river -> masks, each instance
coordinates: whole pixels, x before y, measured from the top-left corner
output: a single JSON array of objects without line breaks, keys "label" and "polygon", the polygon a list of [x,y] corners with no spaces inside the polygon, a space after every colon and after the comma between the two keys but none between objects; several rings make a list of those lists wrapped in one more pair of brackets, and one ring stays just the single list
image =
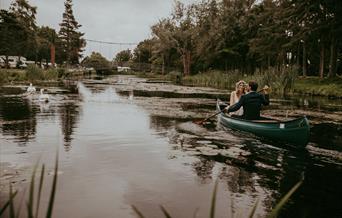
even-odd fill
[{"label": "river", "polygon": [[[52,183],[53,171],[57,150],[59,154],[59,166],[56,198],[53,213],[53,217],[137,217],[131,206],[135,206],[147,217],[164,217],[160,205],[164,206],[173,217],[209,217],[212,195],[215,181],[218,181],[216,217],[247,217],[257,201],[256,215],[263,217],[270,212],[271,208],[304,176],[304,182],[282,210],[279,217],[340,217],[342,213],[341,205],[342,187],[342,99],[333,99],[297,96],[290,99],[272,98],[270,106],[262,112],[270,116],[286,119],[306,114],[309,118],[312,124],[310,142],[306,149],[294,149],[293,147],[263,140],[254,136],[230,130],[223,130],[214,120],[203,128],[190,121],[205,117],[215,112],[215,96],[225,96],[221,91],[207,88],[177,86],[166,83],[151,82],[130,76],[115,76],[101,80],[88,79],[77,82],[78,91],[74,92],[64,85],[46,86],[51,100],[47,103],[39,102],[37,95],[28,97],[22,95],[22,87],[2,87],[0,95],[0,161],[1,167],[0,182],[1,204],[8,193],[8,185],[10,181],[21,194],[16,197],[17,203],[29,185],[31,172],[37,161],[46,165],[41,214],[45,212]],[[199,151],[198,147],[211,147],[215,152],[208,154]]]}]

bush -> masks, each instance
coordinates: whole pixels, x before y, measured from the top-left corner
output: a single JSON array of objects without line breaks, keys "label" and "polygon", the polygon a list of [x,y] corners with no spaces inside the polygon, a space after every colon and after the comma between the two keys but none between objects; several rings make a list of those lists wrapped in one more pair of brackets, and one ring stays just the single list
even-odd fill
[{"label": "bush", "polygon": [[28,80],[32,81],[39,80],[43,79],[43,70],[37,66],[33,64],[31,65],[29,65],[26,70],[26,75]]},{"label": "bush", "polygon": [[58,71],[55,69],[50,69],[43,71],[42,75],[44,80],[57,80],[58,78]]},{"label": "bush", "polygon": [[279,70],[275,68],[271,68],[263,72],[256,73],[255,75],[251,77],[253,80],[257,81],[260,86],[260,88],[265,85],[266,85],[270,86],[273,92],[283,95],[285,95],[293,91],[295,81],[298,76],[297,74],[298,70],[297,67],[285,67],[280,70]]},{"label": "bush", "polygon": [[244,79],[244,75],[240,73],[237,71],[230,71],[226,73],[225,73],[221,71],[211,71],[204,73],[200,73],[196,75],[192,76],[187,76],[183,78],[183,82],[184,84],[197,86],[212,87],[223,89],[234,89],[235,87],[235,83],[240,80]]},{"label": "bush", "polygon": [[16,69],[0,69],[0,84],[10,83],[16,81],[22,81],[26,80],[26,75],[25,71]]}]

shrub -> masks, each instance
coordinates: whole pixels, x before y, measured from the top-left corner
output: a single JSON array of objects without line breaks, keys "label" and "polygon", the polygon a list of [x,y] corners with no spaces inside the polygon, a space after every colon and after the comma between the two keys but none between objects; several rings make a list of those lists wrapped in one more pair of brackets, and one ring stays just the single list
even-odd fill
[{"label": "shrub", "polygon": [[42,75],[42,79],[47,80],[54,80],[58,79],[58,71],[55,69],[49,69],[44,71],[43,71]]},{"label": "shrub", "polygon": [[26,75],[28,80],[34,81],[35,80],[39,80],[43,79],[43,70],[37,66],[33,64],[34,65],[29,65],[26,70]]}]

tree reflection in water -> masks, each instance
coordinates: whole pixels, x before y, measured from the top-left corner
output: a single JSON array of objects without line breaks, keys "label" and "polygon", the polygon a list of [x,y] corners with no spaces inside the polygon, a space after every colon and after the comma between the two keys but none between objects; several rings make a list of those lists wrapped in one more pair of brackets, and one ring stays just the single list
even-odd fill
[{"label": "tree reflection in water", "polygon": [[80,106],[76,103],[78,102],[71,101],[73,102],[66,102],[60,105],[59,107],[59,111],[61,123],[60,123],[62,131],[64,138],[64,147],[65,151],[70,151],[71,147],[72,136],[79,120],[80,110]]},{"label": "tree reflection in water", "polygon": [[20,97],[0,97],[0,117],[3,121],[3,126],[2,124],[1,130],[3,135],[13,136],[13,140],[19,144],[19,145],[26,146],[27,143],[35,138],[36,132],[37,121],[36,120],[36,110],[28,99],[24,99]]}]

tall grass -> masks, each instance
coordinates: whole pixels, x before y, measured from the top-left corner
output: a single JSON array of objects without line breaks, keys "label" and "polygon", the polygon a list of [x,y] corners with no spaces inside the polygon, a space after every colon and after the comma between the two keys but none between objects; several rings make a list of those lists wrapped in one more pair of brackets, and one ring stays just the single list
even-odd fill
[{"label": "tall grass", "polygon": [[221,71],[210,71],[205,73],[201,73],[191,76],[187,76],[182,78],[182,83],[186,85],[199,86],[209,87],[213,87],[221,89],[232,89],[235,87],[235,83],[240,80],[245,78],[245,76],[237,71],[231,71],[227,73],[225,73]]},{"label": "tall grass", "polygon": [[278,94],[285,95],[293,92],[294,85],[296,80],[298,77],[297,73],[298,71],[297,67],[285,67],[280,69],[280,70],[275,68],[271,68],[265,71],[256,73],[252,76],[250,76],[250,79],[257,81],[260,85],[267,85],[271,87],[272,91]]},{"label": "tall grass", "polygon": [[10,83],[18,81],[22,81],[27,80],[26,78],[26,74],[24,70],[20,70],[6,69],[0,69],[0,85],[3,84]]},{"label": "tall grass", "polygon": [[55,69],[50,69],[44,70],[40,68],[35,65],[29,65],[27,69],[26,68],[26,73],[27,79],[31,81],[44,80],[57,80],[58,78],[58,71]]},{"label": "tall grass", "polygon": [[273,92],[279,94],[284,95],[293,91],[294,84],[296,80],[297,76],[297,69],[294,67],[288,68],[277,69],[275,68],[271,68],[267,70],[257,72],[253,75],[245,75],[237,71],[232,71],[225,73],[221,71],[211,71],[191,76],[187,76],[182,79],[183,84],[188,85],[197,86],[212,87],[222,89],[227,89],[231,90],[235,89],[235,85],[237,81],[242,80],[248,81],[253,80],[257,81],[260,87],[267,85],[271,87]]},{"label": "tall grass", "polygon": [[53,80],[54,81],[59,79],[60,78],[66,77],[63,69],[50,69],[44,70],[40,68],[35,65],[29,65],[26,70],[14,69],[0,69],[0,84],[6,84],[14,82],[19,82],[28,81],[32,82],[45,80],[49,81]]},{"label": "tall grass", "polygon": [[[26,203],[27,213],[27,218],[38,218],[40,206],[41,199],[41,195],[44,181],[45,166],[46,165],[42,164],[38,190],[36,194],[34,190],[35,188],[36,173],[38,165],[37,163],[32,172],[28,199]],[[9,218],[18,218],[20,214],[21,210],[21,201],[17,210],[15,210],[14,199],[18,192],[18,191],[13,192],[11,182],[8,189],[10,189],[9,194],[9,199],[0,210],[0,218],[6,212],[9,207]],[[56,191],[58,172],[58,153],[57,151],[54,171],[53,182],[50,194],[48,206],[46,209],[46,218],[51,218],[52,216],[54,202]]]},{"label": "tall grass", "polygon": [[[42,163],[40,178],[39,182],[38,191],[35,199],[35,193],[34,189],[35,187],[36,173],[38,164],[37,163],[33,170],[31,178],[28,201],[26,202],[27,210],[27,214],[28,218],[38,218],[40,206],[41,196],[44,181],[45,165]],[[16,210],[15,208],[14,199],[19,191],[14,191],[10,182],[9,189],[9,199],[3,206],[0,210],[0,218],[8,210],[9,218],[18,218],[20,214],[21,210],[21,201],[19,205]],[[46,210],[46,218],[51,218],[52,216],[53,209],[57,186],[58,170],[58,153],[57,151],[54,170],[53,183],[51,188],[48,206]],[[276,218],[280,211],[296,190],[300,187],[303,182],[304,178],[302,178],[296,185],[292,187],[290,191],[284,196],[274,208],[271,213],[266,216],[269,218]],[[211,218],[215,218],[216,204],[216,199],[218,187],[218,179],[214,185],[211,201],[210,211],[209,216]],[[248,218],[253,218],[255,214],[258,205],[259,199],[253,207],[249,214]],[[173,218],[163,205],[160,205],[160,208],[166,218]],[[136,206],[132,205],[132,208],[139,218],[144,218],[143,214]],[[194,217],[196,218],[197,208],[194,213]],[[34,205],[36,206],[34,211]]]}]

